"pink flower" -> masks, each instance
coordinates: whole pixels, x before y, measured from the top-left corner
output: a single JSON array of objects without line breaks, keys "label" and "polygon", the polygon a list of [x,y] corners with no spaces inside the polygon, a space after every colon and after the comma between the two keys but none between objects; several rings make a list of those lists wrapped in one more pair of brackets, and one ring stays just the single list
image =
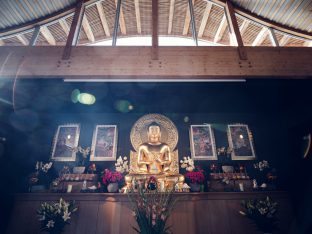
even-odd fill
[{"label": "pink flower", "polygon": [[109,183],[113,183],[120,182],[123,180],[123,177],[121,173],[119,172],[113,172],[107,169],[105,169],[103,174],[102,179],[103,184],[108,185]]}]

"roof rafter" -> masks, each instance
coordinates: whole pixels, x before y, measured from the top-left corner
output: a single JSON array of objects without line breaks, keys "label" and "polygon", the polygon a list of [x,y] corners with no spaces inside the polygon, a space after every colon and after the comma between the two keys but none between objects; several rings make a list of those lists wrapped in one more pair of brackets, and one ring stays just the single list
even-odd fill
[{"label": "roof rafter", "polygon": [[105,13],[101,2],[97,2],[96,4],[97,10],[99,14],[100,19],[103,27],[103,29],[107,37],[111,36],[110,35],[109,27],[107,21]]},{"label": "roof rafter", "polygon": [[239,29],[240,29],[240,33],[242,37],[243,35],[246,31],[250,23],[250,21],[246,19],[244,19],[244,20]]},{"label": "roof rafter", "polygon": [[216,43],[221,40],[222,37],[225,31],[227,25],[227,21],[225,13],[223,16],[220,24],[214,38],[214,43]]},{"label": "roof rafter", "polygon": [[95,42],[95,40],[91,27],[87,18],[87,15],[85,14],[82,21],[82,26],[84,30],[89,41],[94,42]]},{"label": "roof rafter", "polygon": [[48,28],[46,27],[48,26],[42,26],[40,29],[40,31],[44,37],[50,45],[56,45],[56,43],[55,39]]},{"label": "roof rafter", "polygon": [[66,20],[64,18],[59,20],[59,24],[60,24],[63,30],[66,34],[68,37],[70,30],[70,28]]},{"label": "roof rafter", "polygon": [[285,46],[288,42],[290,38],[288,35],[284,35],[280,40],[279,42],[279,46]]},{"label": "roof rafter", "polygon": [[24,35],[20,34],[16,36],[21,43],[26,46],[27,45],[29,45],[29,41],[28,40]]},{"label": "roof rafter", "polygon": [[271,43],[274,47],[278,47],[279,46],[279,42],[278,41],[275,33],[273,29],[271,28],[267,29],[269,30],[269,36]]},{"label": "roof rafter", "polygon": [[168,34],[171,34],[172,30],[173,18],[174,12],[175,0],[170,0],[169,16],[168,27]]},{"label": "roof rafter", "polygon": [[[185,22],[184,24],[183,31],[183,35],[187,35],[189,30],[190,22],[191,22],[190,7],[188,3],[188,6],[186,10]],[[192,0],[192,4],[194,5],[194,0]]]},{"label": "roof rafter", "polygon": [[139,0],[134,0],[135,8],[136,21],[137,25],[137,30],[138,34],[141,34],[141,24],[140,13]]},{"label": "roof rafter", "polygon": [[206,7],[204,11],[204,13],[202,18],[201,23],[199,28],[198,37],[202,37],[207,24],[210,13],[212,7],[212,3],[211,2],[207,2]]},{"label": "roof rafter", "polygon": [[[122,4],[121,3],[120,9],[120,13],[119,20],[120,30],[123,35],[127,34],[126,33],[126,27],[125,20],[122,8]],[[115,4],[117,8],[117,6],[118,0],[115,0]]]},{"label": "roof rafter", "polygon": [[261,45],[267,36],[269,32],[269,30],[265,27],[264,26],[258,34],[254,41],[253,40],[252,46],[257,46]]}]

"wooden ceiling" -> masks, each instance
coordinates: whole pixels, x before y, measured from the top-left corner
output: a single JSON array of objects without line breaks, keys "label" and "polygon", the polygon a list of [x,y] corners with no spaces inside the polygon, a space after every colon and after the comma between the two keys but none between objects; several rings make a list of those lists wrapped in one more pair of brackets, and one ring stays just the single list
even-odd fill
[{"label": "wooden ceiling", "polygon": [[[306,31],[308,36],[312,29],[311,20],[312,16],[310,11],[311,1],[304,0],[300,1],[287,1],[283,0],[275,1],[245,1],[233,0],[234,3],[264,17],[274,20],[279,23]],[[117,0],[106,0],[102,1],[92,1],[86,7],[79,38],[78,45],[92,44],[99,41],[112,39],[114,28]],[[230,45],[229,30],[226,17],[223,6],[214,3],[219,1],[193,0],[194,17],[198,40],[203,40],[222,45]],[[121,10],[119,20],[119,26],[118,37],[152,36],[152,0],[122,0]],[[166,36],[185,37],[192,38],[191,21],[188,0],[159,0],[158,19],[158,36]],[[273,46],[274,42],[270,29],[262,25],[258,22],[248,19],[243,16],[236,14],[237,19],[243,41],[245,46]],[[69,13],[60,19],[55,20],[40,27],[40,33],[35,45],[65,45],[73,17],[73,13]],[[31,40],[34,29],[29,29],[25,32],[9,35],[8,30],[3,29],[14,25],[4,21],[0,26],[0,45],[28,45]],[[311,46],[311,42],[306,39],[291,35],[274,29],[274,33],[280,46]],[[36,13],[40,12],[38,3],[33,5],[29,4],[23,5],[24,8],[28,7],[30,12]],[[8,13],[1,5],[6,6],[13,5],[7,0],[0,3],[0,10],[5,12],[2,17],[9,19]],[[44,7],[48,2],[62,2],[64,7],[72,4],[73,0],[61,1],[50,1],[44,0],[45,4],[40,5],[40,7]],[[51,11],[53,3],[50,3],[51,6],[46,9]],[[28,0],[23,2],[30,2],[36,0]],[[19,21],[20,25],[24,22]]]}]

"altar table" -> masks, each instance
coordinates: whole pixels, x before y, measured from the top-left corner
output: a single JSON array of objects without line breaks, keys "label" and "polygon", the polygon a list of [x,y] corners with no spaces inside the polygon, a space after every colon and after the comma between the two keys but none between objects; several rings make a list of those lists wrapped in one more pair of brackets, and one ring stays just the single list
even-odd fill
[{"label": "altar table", "polygon": [[[41,203],[45,201],[57,201],[61,197],[67,201],[71,200],[75,200],[79,210],[72,215],[71,224],[66,226],[64,234],[93,234],[97,233],[102,234],[119,234],[136,233],[132,227],[136,225],[134,218],[131,211],[127,194],[91,193],[75,193],[70,194],[52,193],[24,193],[15,195],[15,200],[10,222],[7,231],[8,234],[34,234],[39,233],[40,229],[39,221],[37,220],[36,211]],[[287,192],[209,192],[207,193],[181,193],[173,195],[181,197],[167,223],[172,226],[173,233],[182,234],[202,233],[205,234],[224,234],[228,233],[235,234],[249,234],[258,233],[250,220],[244,217],[239,214],[241,200],[269,196],[279,203],[278,213],[279,225],[280,230],[275,233],[289,233],[293,225],[293,213],[289,196]]]}]

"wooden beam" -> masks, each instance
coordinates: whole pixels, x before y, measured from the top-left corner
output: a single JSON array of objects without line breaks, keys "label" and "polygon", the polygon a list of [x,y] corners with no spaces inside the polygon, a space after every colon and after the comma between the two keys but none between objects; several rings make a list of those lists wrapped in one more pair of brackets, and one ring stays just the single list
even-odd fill
[{"label": "wooden beam", "polygon": [[279,43],[277,39],[276,35],[273,29],[271,28],[267,29],[269,30],[269,36],[272,46],[277,47],[279,47]]},{"label": "wooden beam", "polygon": [[290,38],[290,36],[286,35],[282,35],[284,36],[280,39],[279,44],[279,46],[285,46],[289,40]]},{"label": "wooden beam", "polygon": [[[125,20],[122,8],[122,4],[121,3],[120,9],[120,13],[119,20],[120,30],[123,35],[126,35],[126,27]],[[119,0],[115,0],[116,7],[117,9],[117,5]]]},{"label": "wooden beam", "polygon": [[173,19],[174,13],[175,0],[170,0],[169,16],[168,27],[168,34],[171,34],[172,30]]},{"label": "wooden beam", "polygon": [[82,26],[87,37],[89,41],[94,42],[95,42],[95,40],[91,27],[87,18],[87,15],[85,14],[82,21]]},{"label": "wooden beam", "polygon": [[109,37],[110,37],[110,32],[106,17],[104,10],[102,6],[102,3],[101,2],[97,2],[96,4],[97,10],[99,14],[100,18],[103,28],[104,31],[106,36]]},{"label": "wooden beam", "polygon": [[210,13],[212,7],[212,3],[211,2],[207,2],[206,7],[204,11],[200,26],[199,28],[198,37],[202,37],[207,24]]},{"label": "wooden beam", "polygon": [[[124,78],[135,79],[139,78],[146,79],[163,79],[174,77],[180,80],[186,79],[244,79],[244,78],[255,79],[263,78],[268,79],[308,78],[312,79],[312,48],[306,47],[281,47],[278,49],[271,47],[245,47],[248,54],[248,61],[240,61],[237,54],[237,48],[229,46],[215,47],[158,47],[159,58],[156,62],[151,60],[151,48],[147,47],[134,46],[124,47],[109,47],[87,46],[72,47],[73,52],[71,56],[70,64],[66,61],[60,60],[60,56],[62,52],[62,47],[50,46],[44,47],[12,46],[2,46],[0,49],[0,61],[5,61],[8,54],[13,54],[8,61],[9,66],[5,66],[0,71],[0,76],[14,79],[16,76],[16,71],[19,70],[19,78],[34,78],[41,79],[45,78],[62,79],[66,78],[97,79],[95,78],[120,79]],[[19,66],[22,60],[24,66]]]},{"label": "wooden beam", "polygon": [[121,1],[123,0],[119,0],[117,1],[115,17],[114,28],[112,39],[112,46],[116,46],[117,40],[118,30],[120,26],[119,22],[120,22],[119,18],[120,20],[121,5]]},{"label": "wooden beam", "polygon": [[242,24],[239,29],[240,29],[241,38],[243,35],[246,31],[250,23],[250,21],[245,19],[244,20]]},{"label": "wooden beam", "polygon": [[234,10],[232,3],[230,1],[226,1],[225,8],[225,13],[226,15],[229,28],[230,35],[230,39],[231,45],[236,46],[237,46],[239,57],[242,60],[247,60],[247,55],[243,42],[238,25]]},{"label": "wooden beam", "polygon": [[30,41],[29,46],[35,46],[40,33],[40,26],[36,26],[34,32],[33,31],[32,37]]},{"label": "wooden beam", "polygon": [[5,45],[4,41],[0,39],[0,46],[4,46]]},{"label": "wooden beam", "polygon": [[[183,35],[187,35],[189,30],[189,28],[191,21],[190,9],[190,5],[188,3],[188,6],[186,10],[185,23],[184,21],[183,33],[182,33]],[[192,0],[192,4],[194,5],[194,0]]]},{"label": "wooden beam", "polygon": [[258,34],[254,41],[253,40],[252,46],[260,46],[266,38],[268,36],[269,32],[269,30],[265,27],[263,27]]},{"label": "wooden beam", "polygon": [[64,49],[63,55],[62,58],[63,60],[67,60],[69,59],[71,54],[72,46],[76,46],[78,41],[79,35],[81,28],[82,21],[85,9],[84,2],[83,0],[79,0],[76,5],[75,13],[73,18],[69,34],[67,39],[66,46]]},{"label": "wooden beam", "polygon": [[153,0],[152,3],[152,60],[158,60],[158,48],[159,50],[158,43],[158,7],[158,0]]},{"label": "wooden beam", "polygon": [[70,28],[66,20],[66,19],[63,18],[59,20],[59,23],[66,35],[68,36],[70,31]]},{"label": "wooden beam", "polygon": [[43,36],[47,41],[50,45],[56,45],[56,43],[55,39],[51,33],[47,26],[42,26],[40,29],[41,32]]},{"label": "wooden beam", "polygon": [[191,19],[191,28],[192,36],[196,46],[198,46],[198,41],[196,27],[195,17],[194,8],[193,9],[194,2],[192,0],[188,0],[189,4],[190,13]]},{"label": "wooden beam", "polygon": [[137,26],[137,30],[138,34],[141,34],[141,24],[140,13],[139,0],[134,0],[135,8],[136,22]]},{"label": "wooden beam", "polygon": [[20,34],[16,36],[21,43],[26,46],[29,45],[29,41],[28,40],[24,35]]},{"label": "wooden beam", "polygon": [[220,24],[214,38],[214,43],[218,43],[221,39],[224,33],[227,26],[227,22],[226,15],[225,13],[223,16]]}]

